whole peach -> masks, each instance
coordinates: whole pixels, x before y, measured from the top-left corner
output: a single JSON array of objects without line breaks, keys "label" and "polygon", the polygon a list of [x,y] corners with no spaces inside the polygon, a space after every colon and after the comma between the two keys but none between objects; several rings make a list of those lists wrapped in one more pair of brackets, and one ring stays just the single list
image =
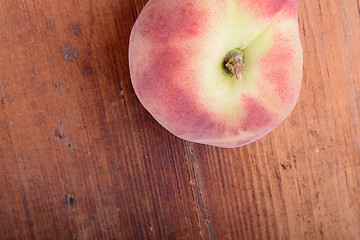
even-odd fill
[{"label": "whole peach", "polygon": [[299,38],[297,14],[297,5],[295,0],[150,0],[139,16],[131,32],[129,51],[130,74],[136,94],[143,105],[158,122],[176,136],[190,141],[224,147],[237,147],[251,142],[262,137],[271,131],[289,115],[295,106],[300,92],[302,72],[302,51]]}]

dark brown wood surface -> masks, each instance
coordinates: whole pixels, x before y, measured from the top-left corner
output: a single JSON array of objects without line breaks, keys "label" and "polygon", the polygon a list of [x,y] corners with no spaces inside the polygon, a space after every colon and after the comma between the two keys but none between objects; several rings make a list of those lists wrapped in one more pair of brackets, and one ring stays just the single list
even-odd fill
[{"label": "dark brown wood surface", "polygon": [[175,137],[159,125],[139,103],[131,85],[128,67],[128,42],[131,29],[139,13],[145,4],[146,0],[104,0],[100,1],[80,0],[0,0],[0,239],[360,239],[360,8],[357,0],[330,1],[312,0],[299,1],[299,25],[304,54],[303,88],[297,107],[287,120],[264,138],[241,148],[223,149],[183,141]]}]

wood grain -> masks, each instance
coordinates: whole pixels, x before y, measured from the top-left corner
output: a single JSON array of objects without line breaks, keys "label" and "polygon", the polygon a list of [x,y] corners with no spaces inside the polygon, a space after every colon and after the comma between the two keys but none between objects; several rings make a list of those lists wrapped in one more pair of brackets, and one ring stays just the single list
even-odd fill
[{"label": "wood grain", "polygon": [[294,111],[286,121],[264,138],[241,148],[224,149],[182,141],[169,133],[158,124],[139,103],[132,88],[128,68],[128,38],[135,20],[147,1],[122,0],[82,1],[2,0],[0,4],[0,204],[0,239],[334,239],[360,239],[360,46],[360,8],[357,0],[330,1],[310,0],[299,1],[299,23],[305,62],[301,97]]}]

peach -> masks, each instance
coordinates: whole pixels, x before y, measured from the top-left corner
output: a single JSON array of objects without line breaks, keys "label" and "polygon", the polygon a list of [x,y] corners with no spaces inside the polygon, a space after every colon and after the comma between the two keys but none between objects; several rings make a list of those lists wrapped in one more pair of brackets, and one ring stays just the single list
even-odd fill
[{"label": "peach", "polygon": [[176,136],[189,141],[229,148],[241,146],[263,137],[281,123],[292,111],[296,104],[301,87],[302,69],[302,51],[299,38],[297,14],[297,5],[295,0],[176,0],[150,0],[139,16],[131,32],[129,50],[129,60],[132,83],[136,94],[141,103],[160,124]]}]

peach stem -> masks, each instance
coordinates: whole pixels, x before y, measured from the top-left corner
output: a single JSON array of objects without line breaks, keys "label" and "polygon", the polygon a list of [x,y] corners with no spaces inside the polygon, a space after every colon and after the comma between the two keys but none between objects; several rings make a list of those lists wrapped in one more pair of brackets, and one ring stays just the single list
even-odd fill
[{"label": "peach stem", "polygon": [[[225,66],[230,72],[233,76],[234,74],[238,80],[242,80],[242,74],[244,66],[244,61],[243,57],[244,53],[242,51],[236,50],[232,50],[234,51],[229,52],[225,58],[226,63]],[[230,56],[230,60],[229,58]]]}]

